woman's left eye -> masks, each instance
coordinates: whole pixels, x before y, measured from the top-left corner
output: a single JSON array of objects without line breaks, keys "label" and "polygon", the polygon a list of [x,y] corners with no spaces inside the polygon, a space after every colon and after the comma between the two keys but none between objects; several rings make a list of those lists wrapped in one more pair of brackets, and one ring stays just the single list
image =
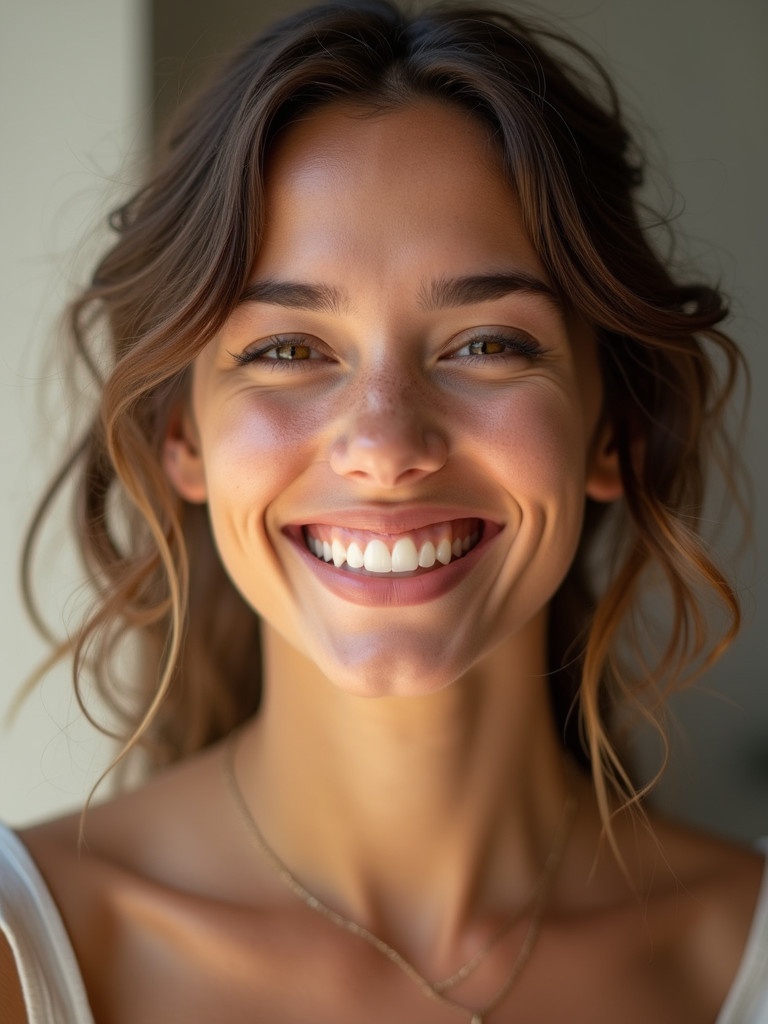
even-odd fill
[{"label": "woman's left eye", "polygon": [[449,358],[487,362],[495,359],[512,358],[534,360],[544,354],[544,349],[532,336],[522,333],[510,333],[491,330],[473,333],[460,347],[453,350]]},{"label": "woman's left eye", "polygon": [[321,351],[319,342],[300,335],[280,335],[270,337],[259,345],[247,349],[241,354],[232,354],[238,364],[245,365],[260,363],[275,364],[273,363],[293,364],[326,359],[325,354]]},{"label": "woman's left eye", "polygon": [[295,361],[307,360],[313,358],[313,351],[307,344],[288,342],[286,343],[278,344],[262,353],[262,358]]}]

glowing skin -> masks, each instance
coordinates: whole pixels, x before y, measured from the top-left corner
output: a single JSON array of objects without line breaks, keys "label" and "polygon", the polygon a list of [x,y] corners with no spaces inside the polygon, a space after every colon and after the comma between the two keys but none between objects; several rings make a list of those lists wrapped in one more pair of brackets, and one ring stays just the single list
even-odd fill
[{"label": "glowing skin", "polygon": [[[518,207],[482,126],[450,107],[426,102],[376,116],[361,116],[358,109],[331,105],[286,132],[268,166],[266,233],[252,276],[255,298],[243,302],[195,364],[191,420],[168,463],[180,490],[191,500],[207,500],[220,554],[236,585],[262,617],[342,689],[369,694],[427,693],[461,677],[504,642],[513,651],[529,635],[541,638],[540,618],[572,560],[580,533],[585,494],[608,499],[618,492],[609,438],[596,435],[602,393],[593,341],[587,329],[546,293],[547,275],[523,231]],[[447,294],[435,282],[488,274],[520,274],[541,284],[500,294]],[[399,540],[413,540],[425,567],[405,579],[386,571],[386,558]],[[480,530],[464,529],[444,540],[438,524],[479,519]],[[264,288],[263,282],[298,282],[321,290],[311,293]]]}]

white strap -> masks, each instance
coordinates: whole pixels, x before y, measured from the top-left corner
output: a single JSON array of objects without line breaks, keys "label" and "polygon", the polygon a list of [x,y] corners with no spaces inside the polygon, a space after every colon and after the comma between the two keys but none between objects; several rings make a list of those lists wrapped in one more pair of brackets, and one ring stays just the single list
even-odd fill
[{"label": "white strap", "polygon": [[7,938],[15,956],[30,1024],[94,1024],[76,957],[59,912],[45,883],[27,850],[16,835],[0,823],[0,928]]}]

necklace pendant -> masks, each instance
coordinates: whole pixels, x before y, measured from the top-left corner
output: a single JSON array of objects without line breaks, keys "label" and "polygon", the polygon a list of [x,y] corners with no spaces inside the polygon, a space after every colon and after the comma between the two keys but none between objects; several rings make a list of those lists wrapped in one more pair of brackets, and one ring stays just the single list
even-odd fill
[{"label": "necklace pendant", "polygon": [[478,1013],[473,1013],[470,1024],[483,1024],[482,1016]]}]

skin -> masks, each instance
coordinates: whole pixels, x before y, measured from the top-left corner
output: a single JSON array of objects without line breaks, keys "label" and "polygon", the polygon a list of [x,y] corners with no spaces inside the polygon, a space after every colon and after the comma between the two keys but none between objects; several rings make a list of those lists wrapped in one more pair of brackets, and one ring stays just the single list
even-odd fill
[{"label": "skin", "polygon": [[[422,116],[362,121],[338,112],[331,126],[319,118],[291,133],[275,155],[270,182],[272,212],[253,278],[321,284],[349,297],[340,312],[281,308],[268,304],[245,303],[196,363],[194,381],[192,454],[180,445],[179,460],[196,460],[200,481],[183,493],[208,502],[219,550],[237,586],[266,620],[339,687],[376,696],[425,694],[452,684],[502,642],[510,642],[543,609],[573,559],[592,473],[617,471],[591,458],[602,394],[594,345],[587,329],[539,295],[517,293],[492,301],[424,311],[421,297],[432,281],[500,270],[523,271],[546,283],[546,274],[523,232],[518,211],[482,133],[457,113],[434,127],[435,167],[417,158]],[[401,508],[447,505],[490,518],[504,527],[481,571],[441,600],[428,602],[406,617],[400,608],[363,608],[328,594],[302,567],[282,532],[287,525],[354,508],[378,522]],[[292,365],[269,358],[242,368],[233,358],[276,334],[306,340],[316,358]],[[469,359],[460,355],[483,326],[499,325],[512,342],[522,335],[542,348],[536,359],[513,352]],[[474,136],[460,159],[455,156],[455,121]],[[393,142],[400,142],[396,162],[388,156]]]},{"label": "skin", "polygon": [[[191,407],[178,411],[165,442],[165,468],[182,497],[208,504],[219,552],[232,578],[265,623],[265,697],[262,712],[239,735],[235,771],[249,807],[271,844],[310,890],[393,944],[429,978],[448,976],[527,902],[559,828],[569,790],[578,796],[578,810],[533,957],[491,1021],[712,1022],[733,978],[746,938],[763,866],[754,854],[653,819],[653,833],[620,816],[615,824],[625,872],[600,842],[601,826],[589,783],[568,766],[552,723],[545,682],[546,610],[577,548],[585,497],[614,501],[621,493],[610,431],[601,421],[601,385],[593,340],[584,323],[538,290],[425,309],[424,294],[434,279],[510,271],[550,284],[521,227],[520,212],[482,127],[454,108],[423,102],[373,117],[351,107],[331,105],[285,133],[268,166],[266,234],[251,279],[305,282],[343,292],[334,308],[310,309],[264,301],[243,303],[195,363]],[[23,834],[63,910],[99,1023],[229,1020],[419,1022],[433,1024],[462,1019],[455,1010],[430,1001],[384,957],[300,904],[260,857],[225,791],[217,747],[90,811],[83,855],[76,852],[76,818],[50,823]],[[446,506],[494,524],[492,535],[448,590],[418,605],[365,605],[328,590],[296,543],[297,526],[347,514],[385,534],[402,512],[442,518]],[[467,1007],[482,1008],[502,984],[530,925],[525,913],[454,994]],[[276,363],[263,353],[275,334],[305,357],[304,365]],[[518,347],[510,354],[494,342],[471,355],[466,344],[488,337],[488,326]]]}]

